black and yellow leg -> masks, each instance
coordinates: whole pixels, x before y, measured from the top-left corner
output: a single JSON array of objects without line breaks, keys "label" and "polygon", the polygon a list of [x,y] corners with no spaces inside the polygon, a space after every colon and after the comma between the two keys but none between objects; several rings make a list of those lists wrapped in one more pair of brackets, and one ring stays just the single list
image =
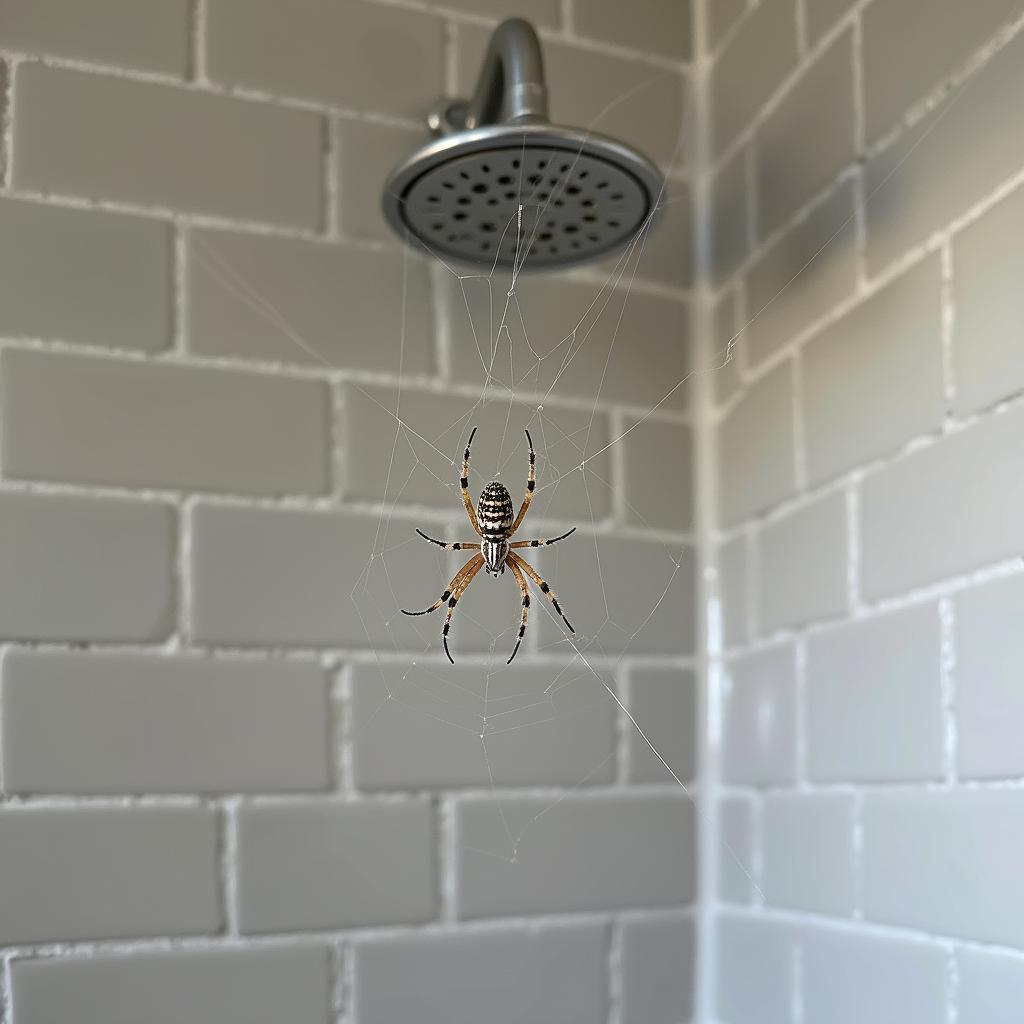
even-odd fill
[{"label": "black and yellow leg", "polygon": [[479,535],[481,532],[469,490],[468,480],[471,446],[477,429],[475,426],[471,432],[465,451],[460,480],[460,491],[466,511],[474,531]]},{"label": "black and yellow leg", "polygon": [[519,586],[522,596],[522,616],[517,639],[513,651],[506,664],[510,664],[515,657],[522,642],[528,625],[530,598],[528,587],[522,572],[516,564],[509,562],[509,567]]},{"label": "black and yellow leg", "polygon": [[574,629],[562,610],[554,592],[532,566],[515,553],[510,551],[508,558],[510,567],[514,570],[518,566],[535,583],[552,604],[555,610],[563,620],[569,631],[575,633]]},{"label": "black and yellow leg", "polygon": [[508,532],[510,538],[518,529],[526,515],[532,501],[536,485],[535,454],[531,437],[528,430],[525,430],[526,435],[529,445],[529,470],[525,496],[519,511]]},{"label": "black and yellow leg", "polygon": [[483,565],[483,558],[482,554],[476,554],[465,563],[436,602],[428,608],[418,611],[400,610],[408,616],[416,616],[428,614],[438,609],[457,592],[462,593],[458,589],[468,573],[474,574]]},{"label": "black and yellow leg", "polygon": [[480,540],[469,542],[465,541],[461,542],[445,542],[431,537],[427,535],[422,531],[416,528],[415,532],[421,537],[429,542],[438,546],[446,550],[471,550],[480,548]]},{"label": "black and yellow leg", "polygon": [[454,664],[448,645],[448,636],[455,607],[477,573],[484,564],[483,555],[476,555],[471,561],[472,567],[467,569],[458,583],[452,587],[452,592],[448,599],[448,607],[445,621],[442,631],[443,647],[450,662]]},{"label": "black and yellow leg", "polygon": [[549,539],[538,539],[515,542],[509,545],[510,549],[520,549],[529,547],[533,548],[550,545],[567,538],[575,532],[577,528],[574,527],[562,535]]}]

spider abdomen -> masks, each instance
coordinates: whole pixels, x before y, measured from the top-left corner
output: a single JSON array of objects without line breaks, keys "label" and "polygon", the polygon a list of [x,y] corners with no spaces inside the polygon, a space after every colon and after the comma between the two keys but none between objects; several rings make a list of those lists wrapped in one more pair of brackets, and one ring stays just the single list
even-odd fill
[{"label": "spider abdomen", "polygon": [[485,541],[496,541],[506,539],[508,531],[513,521],[513,507],[511,497],[506,487],[497,481],[492,481],[482,490],[477,507],[477,515],[481,533]]}]

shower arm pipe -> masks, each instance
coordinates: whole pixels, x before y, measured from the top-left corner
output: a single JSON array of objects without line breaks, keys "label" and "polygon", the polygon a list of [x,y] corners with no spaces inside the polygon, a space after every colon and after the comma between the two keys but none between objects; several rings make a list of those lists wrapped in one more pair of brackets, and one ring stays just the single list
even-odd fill
[{"label": "shower arm pipe", "polygon": [[464,128],[471,129],[492,123],[544,122],[548,121],[548,105],[541,46],[535,30],[526,20],[512,17],[500,24],[492,35],[473,97],[465,108]]}]

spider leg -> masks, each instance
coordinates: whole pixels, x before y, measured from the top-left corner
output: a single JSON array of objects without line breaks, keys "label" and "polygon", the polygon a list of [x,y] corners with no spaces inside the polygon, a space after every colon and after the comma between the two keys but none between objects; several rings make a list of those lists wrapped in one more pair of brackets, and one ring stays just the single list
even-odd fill
[{"label": "spider leg", "polygon": [[445,542],[431,537],[427,535],[422,531],[416,528],[415,532],[424,539],[446,550],[464,550],[479,549],[480,545],[479,540],[472,542]]},{"label": "spider leg", "polygon": [[517,582],[522,594],[522,617],[515,646],[507,664],[511,664],[517,653],[526,631],[528,621],[530,602],[530,598],[527,584],[520,569],[516,564],[509,562],[509,567]]},{"label": "spider leg", "polygon": [[519,549],[529,547],[535,547],[551,545],[570,536],[576,531],[576,526],[558,537],[547,539],[539,539],[514,542],[509,545],[510,549]]},{"label": "spider leg", "polygon": [[442,634],[444,650],[450,662],[455,664],[448,647],[448,635],[455,608],[459,600],[485,562],[482,555],[476,555],[467,566],[460,582],[453,587],[451,595],[448,599],[448,608]]},{"label": "spider leg", "polygon": [[517,554],[510,551],[508,558],[510,566],[517,566],[522,569],[547,597],[552,604],[556,612],[560,615],[570,632],[576,632],[562,611],[556,596],[554,592],[534,568]]},{"label": "spider leg", "polygon": [[473,427],[465,450],[460,481],[460,490],[464,506],[474,531],[480,536],[481,532],[468,487],[468,477],[471,445],[477,428]]},{"label": "spider leg", "polygon": [[529,445],[529,470],[525,496],[518,513],[508,532],[510,538],[518,529],[527,513],[533,498],[536,482],[535,454],[531,437],[528,430],[525,430],[526,435]]},{"label": "spider leg", "polygon": [[471,557],[462,567],[451,581],[448,587],[434,604],[427,608],[420,611],[409,611],[401,608],[402,613],[412,617],[431,613],[441,607],[454,593],[471,567],[474,574],[483,563],[483,556],[478,554]]}]

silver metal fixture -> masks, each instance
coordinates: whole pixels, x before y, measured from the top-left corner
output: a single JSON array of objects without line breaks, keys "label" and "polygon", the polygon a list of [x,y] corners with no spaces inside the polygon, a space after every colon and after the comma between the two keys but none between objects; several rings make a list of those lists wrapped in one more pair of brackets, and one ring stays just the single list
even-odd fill
[{"label": "silver metal fixture", "polygon": [[427,122],[436,138],[403,162],[389,177],[382,198],[383,213],[400,237],[413,236],[438,257],[478,265],[540,269],[566,267],[602,256],[626,244],[654,212],[664,183],[660,172],[646,156],[623,143],[589,131],[550,125],[540,42],[531,24],[521,19],[508,19],[494,31],[472,100],[442,103],[431,112]]}]

